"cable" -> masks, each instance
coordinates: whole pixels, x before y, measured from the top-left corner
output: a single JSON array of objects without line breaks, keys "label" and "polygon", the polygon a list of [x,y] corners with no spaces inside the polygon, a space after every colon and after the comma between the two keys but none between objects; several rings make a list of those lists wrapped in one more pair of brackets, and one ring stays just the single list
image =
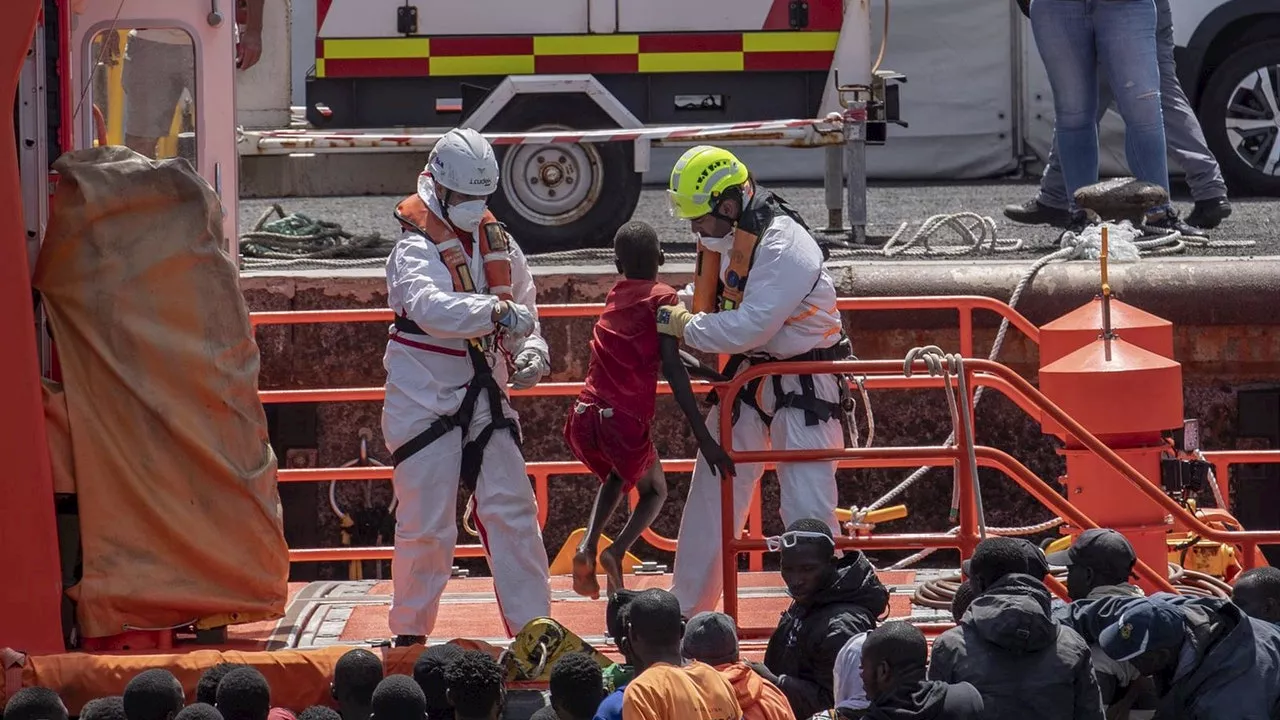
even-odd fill
[{"label": "cable", "polygon": [[[1171,561],[1168,565],[1168,578],[1170,583],[1179,594],[1203,597],[1230,599],[1232,591],[1231,586],[1222,580],[1202,572],[1187,569]],[[962,581],[961,573],[952,573],[945,576],[919,584],[911,597],[911,602],[916,605],[933,609],[949,611],[956,592]],[[1052,576],[1065,584],[1068,570],[1063,568],[1052,571]]]}]

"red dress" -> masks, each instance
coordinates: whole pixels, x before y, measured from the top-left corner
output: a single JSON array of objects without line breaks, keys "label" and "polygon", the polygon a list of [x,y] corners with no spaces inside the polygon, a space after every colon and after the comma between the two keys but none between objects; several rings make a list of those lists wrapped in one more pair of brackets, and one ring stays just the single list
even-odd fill
[{"label": "red dress", "polygon": [[591,356],[584,389],[571,409],[564,428],[565,440],[574,455],[603,481],[614,471],[622,479],[625,492],[631,490],[642,475],[659,460],[651,438],[650,425],[655,413],[656,386],[661,360],[655,312],[660,306],[678,304],[676,290],[658,281],[623,279],[609,293],[604,311],[595,324],[590,344]]}]

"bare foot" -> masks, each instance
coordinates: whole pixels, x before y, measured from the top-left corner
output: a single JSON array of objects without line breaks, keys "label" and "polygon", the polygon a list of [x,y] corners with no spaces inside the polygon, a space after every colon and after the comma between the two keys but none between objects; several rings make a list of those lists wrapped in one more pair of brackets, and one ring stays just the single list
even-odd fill
[{"label": "bare foot", "polygon": [[611,546],[600,552],[600,564],[606,575],[607,585],[607,592],[611,597],[624,587],[623,582],[620,560],[614,551],[613,547]]},{"label": "bare foot", "polygon": [[598,599],[600,590],[596,574],[596,563],[592,552],[580,548],[573,558],[573,589],[575,593],[593,599]]}]

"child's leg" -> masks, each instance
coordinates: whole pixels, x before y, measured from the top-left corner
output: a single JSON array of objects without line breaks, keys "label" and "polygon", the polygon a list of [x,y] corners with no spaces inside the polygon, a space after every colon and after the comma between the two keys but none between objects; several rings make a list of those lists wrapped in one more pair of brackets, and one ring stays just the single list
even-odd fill
[{"label": "child's leg", "polygon": [[594,504],[583,539],[578,548],[573,561],[573,586],[576,593],[595,599],[599,598],[599,586],[596,577],[596,561],[598,542],[605,523],[612,515],[621,501],[623,481],[616,473],[611,472],[601,485]]},{"label": "child's leg", "polygon": [[615,542],[600,553],[600,562],[606,574],[608,593],[612,595],[624,587],[621,570],[621,563],[626,553],[646,529],[652,525],[666,500],[667,486],[660,462],[655,462],[636,484],[640,498]]}]

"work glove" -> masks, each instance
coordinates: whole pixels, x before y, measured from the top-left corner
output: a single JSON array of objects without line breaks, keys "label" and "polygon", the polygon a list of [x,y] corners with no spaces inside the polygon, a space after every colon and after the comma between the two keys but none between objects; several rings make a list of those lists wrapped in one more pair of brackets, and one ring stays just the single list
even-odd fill
[{"label": "work glove", "polygon": [[531,310],[515,302],[500,300],[493,310],[493,316],[496,323],[507,330],[508,337],[512,339],[524,338],[530,336],[535,328],[535,318]]},{"label": "work glove", "polygon": [[510,378],[510,383],[513,388],[520,390],[526,390],[532,388],[549,373],[549,362],[542,352],[536,349],[526,349],[519,353],[514,362],[514,370]]},{"label": "work glove", "polygon": [[682,305],[669,305],[659,307],[656,317],[657,321],[657,328],[660,333],[683,339],[685,327],[693,315]]}]

